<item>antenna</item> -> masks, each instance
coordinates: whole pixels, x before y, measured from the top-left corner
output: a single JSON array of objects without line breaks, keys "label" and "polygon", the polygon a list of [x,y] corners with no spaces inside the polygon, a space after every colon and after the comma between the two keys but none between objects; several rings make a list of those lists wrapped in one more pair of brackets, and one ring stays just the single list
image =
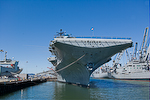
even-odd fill
[{"label": "antenna", "polygon": [[66,32],[62,32],[62,29],[60,29],[60,32],[55,32],[59,34],[57,35],[64,36],[62,35]]}]

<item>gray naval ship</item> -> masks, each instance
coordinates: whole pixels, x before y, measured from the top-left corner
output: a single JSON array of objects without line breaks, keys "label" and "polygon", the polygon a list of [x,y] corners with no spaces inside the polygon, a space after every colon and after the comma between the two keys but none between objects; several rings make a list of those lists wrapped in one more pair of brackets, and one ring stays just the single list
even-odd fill
[{"label": "gray naval ship", "polygon": [[109,78],[108,73],[112,70],[114,69],[111,69],[108,65],[104,64],[102,66],[97,69],[91,74],[91,78],[99,79],[100,78]]},{"label": "gray naval ship", "polygon": [[113,71],[110,73],[108,73],[108,75],[110,78],[121,79],[125,79],[129,80],[127,79],[140,80],[149,80],[150,78],[150,55],[149,57],[150,52],[150,48],[148,38],[149,38],[148,33],[148,26],[145,30],[145,31],[142,44],[141,49],[139,51],[139,55],[137,58],[137,43],[135,44],[133,53],[131,58],[124,67],[121,67],[117,68],[117,63],[116,66],[113,67]]},{"label": "gray naval ship", "polygon": [[[5,53],[5,57],[3,61],[2,59],[0,62],[0,76],[3,76],[12,77],[17,74],[21,73],[23,69],[18,67],[18,65],[19,61],[11,60],[12,59],[7,59],[7,50]],[[0,50],[0,52],[5,52],[3,50]]]},{"label": "gray naval ship", "polygon": [[100,37],[73,37],[70,35],[64,33],[66,32],[62,32],[62,28],[50,43],[49,51],[55,56],[53,57],[48,58],[48,61],[52,63],[55,68],[55,73],[57,73],[57,77],[58,81],[63,82],[65,82],[75,84],[85,85],[87,86],[89,82],[90,76],[92,73],[94,71],[100,66],[109,61],[110,61],[112,56],[121,51],[130,47],[132,47],[132,42],[131,38],[120,38]]}]

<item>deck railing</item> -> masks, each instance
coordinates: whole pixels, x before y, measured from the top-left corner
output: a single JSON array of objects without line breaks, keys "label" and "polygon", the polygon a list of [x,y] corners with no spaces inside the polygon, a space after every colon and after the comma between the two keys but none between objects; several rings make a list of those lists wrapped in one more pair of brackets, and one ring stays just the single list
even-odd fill
[{"label": "deck railing", "polygon": [[118,37],[74,37],[77,38],[89,38],[102,39],[126,39],[131,40],[131,38]]},{"label": "deck railing", "polygon": [[[90,36],[92,37],[88,36],[79,36],[75,37],[69,36],[66,38],[87,38],[100,39],[126,39],[131,40],[131,38],[119,37],[100,37]],[[65,36],[54,36],[54,38],[63,38]]]}]

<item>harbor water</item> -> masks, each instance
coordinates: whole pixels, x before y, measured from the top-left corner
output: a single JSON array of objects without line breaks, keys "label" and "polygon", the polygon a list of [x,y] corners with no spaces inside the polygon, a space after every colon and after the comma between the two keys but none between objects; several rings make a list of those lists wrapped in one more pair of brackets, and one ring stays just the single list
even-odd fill
[{"label": "harbor water", "polygon": [[21,99],[19,100],[28,99],[32,100],[34,99],[41,100],[45,99],[46,100],[107,100],[111,99],[118,100],[149,100],[150,98],[150,93],[149,95],[150,87],[150,82],[143,81],[139,81],[131,80],[132,81],[127,80],[123,80],[105,79],[90,79],[90,88],[82,87],[64,83],[54,82],[48,82],[42,83],[38,85],[28,87],[11,93],[0,96],[0,99]]}]

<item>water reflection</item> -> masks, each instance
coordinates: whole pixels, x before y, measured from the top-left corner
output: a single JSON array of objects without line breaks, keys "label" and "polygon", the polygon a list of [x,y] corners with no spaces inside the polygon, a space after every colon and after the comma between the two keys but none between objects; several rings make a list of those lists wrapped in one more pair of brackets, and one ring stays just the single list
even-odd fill
[{"label": "water reflection", "polygon": [[100,79],[102,80],[96,79],[91,79],[90,86],[91,84],[90,93],[90,99],[95,99],[93,98],[102,99],[131,99],[132,97],[132,100],[137,99],[145,99],[149,100],[150,96],[149,98],[149,86],[150,88],[149,82],[130,81],[115,80],[109,79]]},{"label": "water reflection", "polygon": [[107,79],[91,79],[90,84],[90,88],[81,87],[77,86],[74,86],[69,84],[63,83],[55,83],[55,100],[59,100],[74,99],[80,99],[85,100],[83,99],[90,100],[88,99],[92,100],[99,99],[97,100],[110,99],[140,99],[147,99],[149,100],[149,82],[140,82],[132,81],[134,82],[126,81],[117,80]]},{"label": "water reflection", "polygon": [[120,100],[129,99],[135,100],[140,99],[149,100],[150,97],[149,96],[150,87],[149,82],[131,81],[126,81],[107,79],[91,79],[90,82],[90,88],[81,87],[79,86],[75,86],[70,84],[55,82],[48,82],[26,88],[10,93],[3,96],[0,96],[0,99],[32,99],[30,100],[34,99],[43,100],[43,99],[50,100],[96,100],[115,99]]},{"label": "water reflection", "polygon": [[21,99],[23,99],[23,89],[21,89]]},{"label": "water reflection", "polygon": [[149,86],[149,82],[139,81],[133,80],[135,81],[125,80],[120,80],[106,79],[91,79],[90,83],[90,87],[93,88],[122,88],[137,87],[144,87],[147,86],[145,87]]},{"label": "water reflection", "polygon": [[74,100],[83,99],[89,99],[90,98],[89,95],[90,97],[89,90],[89,89],[77,86],[71,85],[72,84],[60,83],[56,82],[55,85],[55,98],[54,96],[55,100],[64,100],[69,99],[67,100],[76,99]]}]

